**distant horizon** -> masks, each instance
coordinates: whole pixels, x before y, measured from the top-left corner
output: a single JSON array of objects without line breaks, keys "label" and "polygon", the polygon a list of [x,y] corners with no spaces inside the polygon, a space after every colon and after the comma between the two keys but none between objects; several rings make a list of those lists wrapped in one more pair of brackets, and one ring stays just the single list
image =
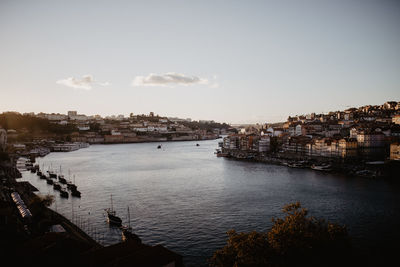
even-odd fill
[{"label": "distant horizon", "polygon": [[46,0],[28,1],[24,0],[16,1],[0,1],[0,110],[18,110],[22,112],[63,112],[74,109],[81,113],[107,115],[152,112],[172,117],[212,120],[233,124],[279,122],[297,114],[320,113],[369,104],[383,103],[389,99],[400,99],[400,1],[360,1],[356,0],[342,1],[296,0],[272,1],[208,1],[192,2],[151,0],[147,1],[54,1]]},{"label": "distant horizon", "polygon": [[[242,122],[233,122],[233,123],[225,121],[218,121],[214,119],[210,118],[209,119],[201,118],[198,119],[196,118],[178,116],[170,116],[166,115],[154,113],[155,116],[159,115],[161,117],[173,118],[186,119],[190,119],[194,121],[198,121],[202,120],[207,121],[214,121],[218,123],[226,123],[230,125],[243,125],[250,124],[248,125],[259,124],[265,124],[265,123],[269,124],[282,123],[286,122],[288,117],[290,117],[305,115],[313,113],[320,114],[326,114],[330,112],[341,111],[351,108],[359,108],[365,106],[379,106],[384,104],[384,103],[393,101],[396,102],[400,102],[400,100],[388,100],[382,103],[372,104],[365,104],[357,106],[346,106],[345,108],[320,112],[315,111],[306,113],[300,113],[287,115],[284,120],[278,121],[268,121],[250,122],[246,121]],[[130,116],[130,113],[126,114],[119,113],[113,114],[107,114],[105,115],[97,113],[95,114],[87,114],[79,111],[79,110],[70,109],[64,112],[55,112],[33,111],[23,111],[23,112],[15,110],[6,110],[0,111],[1,113],[10,112],[16,112],[21,114],[33,112],[35,115],[39,113],[56,114],[62,114],[67,115],[68,111],[77,111],[78,114],[82,114],[88,116],[92,116],[99,115],[103,118],[114,116],[123,115],[127,118]],[[134,115],[149,115],[151,111],[145,113],[134,113]]]}]

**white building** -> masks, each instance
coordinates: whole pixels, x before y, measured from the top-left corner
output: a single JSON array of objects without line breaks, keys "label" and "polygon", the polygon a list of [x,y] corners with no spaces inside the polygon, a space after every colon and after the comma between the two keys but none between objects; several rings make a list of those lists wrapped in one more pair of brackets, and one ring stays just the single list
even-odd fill
[{"label": "white building", "polygon": [[74,115],[70,116],[69,117],[70,120],[81,121],[87,121],[88,119],[89,118],[85,115],[79,114],[78,115]]},{"label": "white building", "polygon": [[302,128],[303,128],[301,124],[300,124],[296,126],[295,129],[295,136],[299,136],[302,135]]},{"label": "white building", "polygon": [[258,144],[259,144],[259,152],[268,152],[270,149],[270,136],[269,136],[266,135],[261,137]]},{"label": "white building", "polygon": [[111,135],[121,135],[121,132],[115,130],[111,130]]},{"label": "white building", "polygon": [[88,125],[83,125],[76,127],[81,131],[85,131],[90,130],[90,126]]},{"label": "white building", "polygon": [[348,137],[353,138],[357,138],[357,132],[358,132],[356,128],[355,129],[354,127],[350,129],[350,136]]},{"label": "white building", "polygon": [[61,114],[57,114],[51,113],[53,114],[45,114],[45,117],[49,120],[58,120],[56,121],[66,120],[68,118],[67,115]]}]

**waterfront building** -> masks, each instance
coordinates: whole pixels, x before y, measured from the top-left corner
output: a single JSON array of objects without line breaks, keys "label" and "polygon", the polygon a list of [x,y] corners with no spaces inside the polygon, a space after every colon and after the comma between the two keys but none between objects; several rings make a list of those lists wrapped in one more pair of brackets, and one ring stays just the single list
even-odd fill
[{"label": "waterfront building", "polygon": [[357,156],[357,152],[358,146],[357,140],[354,138],[342,138],[344,139],[340,139],[338,143],[339,145],[339,156],[343,158],[353,157]]},{"label": "waterfront building", "polygon": [[358,147],[363,148],[379,147],[383,147],[384,145],[384,134],[380,132],[374,131],[362,130],[364,131],[360,131],[357,133],[357,137]]},{"label": "waterfront building", "polygon": [[350,133],[349,137],[352,138],[357,138],[357,132],[358,132],[357,128],[354,127],[350,129]]},{"label": "waterfront building", "polygon": [[300,124],[296,126],[295,129],[295,135],[298,136],[303,135],[303,126]]},{"label": "waterfront building", "polygon": [[283,151],[287,153],[294,154],[306,155],[310,154],[310,147],[311,146],[307,145],[311,143],[311,138],[306,136],[291,136],[293,137],[289,137],[283,145],[282,147]]},{"label": "waterfront building", "polygon": [[270,136],[266,135],[262,136],[258,142],[258,151],[262,153],[265,152],[269,152],[270,150]]},{"label": "waterfront building", "polygon": [[390,146],[390,160],[400,160],[400,144],[398,143],[392,143]]},{"label": "waterfront building", "polygon": [[121,135],[121,132],[118,131],[113,129],[112,131],[111,129],[111,135],[116,136],[117,135]]},{"label": "waterfront building", "polygon": [[296,134],[296,127],[293,125],[292,125],[288,127],[288,130],[289,136],[295,136]]},{"label": "waterfront building", "polygon": [[394,115],[392,118],[392,122],[396,124],[400,124],[400,115]]},{"label": "waterfront building", "polygon": [[124,136],[120,134],[118,135],[104,135],[104,142],[107,143],[117,143],[122,142],[120,143],[124,142]]}]

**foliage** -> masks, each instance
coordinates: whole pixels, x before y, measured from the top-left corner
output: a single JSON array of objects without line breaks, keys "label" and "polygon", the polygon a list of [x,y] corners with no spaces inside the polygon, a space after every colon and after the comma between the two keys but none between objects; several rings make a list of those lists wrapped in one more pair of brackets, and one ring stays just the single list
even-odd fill
[{"label": "foliage", "polygon": [[227,245],[221,249],[216,251],[210,261],[210,265],[216,267],[239,267],[262,266],[333,266],[338,265],[347,257],[350,250],[350,240],[347,233],[346,227],[307,215],[308,211],[298,202],[284,206],[283,211],[286,215],[285,218],[272,219],[273,225],[271,229],[266,233],[251,232],[249,233],[237,233],[233,230],[229,231]]},{"label": "foliage", "polygon": [[345,253],[348,248],[350,243],[347,232],[346,227],[329,222],[323,219],[318,219],[311,216],[307,216],[308,212],[306,208],[301,208],[301,204],[299,202],[287,205],[282,209],[286,216],[284,219],[272,219],[273,223],[271,230],[267,233],[269,244],[273,250],[284,258],[286,262],[299,261],[309,262],[314,261],[318,261],[324,258],[326,260],[331,257],[339,257],[338,252]]},{"label": "foliage", "polygon": [[38,205],[39,206],[49,207],[50,205],[54,203],[55,199],[54,195],[46,194],[48,195],[38,195],[34,198],[32,200],[30,204],[30,205],[34,206]]},{"label": "foliage", "polygon": [[226,246],[221,249],[216,251],[213,256],[210,260],[211,266],[230,267],[235,266],[239,267],[266,266],[268,262],[268,258],[270,254],[270,248],[265,233],[259,233],[255,231],[248,233],[238,233],[234,230],[230,230],[227,234],[228,234],[228,241]]},{"label": "foliage", "polygon": [[231,126],[225,123],[211,122],[199,122],[195,121],[187,122],[189,121],[185,121],[180,123],[192,129],[197,129],[211,131],[216,128],[221,129],[227,129],[231,128]]},{"label": "foliage", "polygon": [[6,129],[22,130],[26,130],[31,133],[40,132],[48,132],[58,134],[67,134],[71,133],[77,129],[74,125],[67,124],[69,125],[60,125],[55,123],[51,123],[49,120],[41,118],[31,116],[27,115],[23,115],[15,112],[5,112],[0,115],[0,125]]}]

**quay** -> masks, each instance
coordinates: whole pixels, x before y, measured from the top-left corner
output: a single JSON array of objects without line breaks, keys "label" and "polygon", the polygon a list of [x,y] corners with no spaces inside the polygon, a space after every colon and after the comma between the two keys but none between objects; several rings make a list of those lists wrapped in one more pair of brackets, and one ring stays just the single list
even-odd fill
[{"label": "quay", "polygon": [[331,167],[321,171],[338,173],[353,176],[358,176],[372,178],[390,178],[388,179],[396,178],[400,170],[400,162],[396,161],[377,161],[345,160],[338,158],[329,158],[318,156],[307,156],[295,153],[282,152],[268,153],[269,154],[252,151],[241,150],[235,149],[222,148],[217,150],[216,155],[222,157],[238,160],[264,163],[269,164],[279,165],[296,168],[300,168],[319,169],[312,166],[327,166]]},{"label": "quay", "polygon": [[160,245],[152,246],[143,244],[137,240],[130,240],[109,246],[103,246],[72,222],[60,214],[47,207],[51,200],[49,196],[40,196],[33,193],[38,190],[28,182],[20,182],[16,180],[22,176],[16,167],[16,155],[6,159],[0,159],[0,233],[2,237],[0,241],[0,249],[3,255],[2,260],[17,266],[23,265],[44,266],[152,266],[183,266],[182,256]]}]

